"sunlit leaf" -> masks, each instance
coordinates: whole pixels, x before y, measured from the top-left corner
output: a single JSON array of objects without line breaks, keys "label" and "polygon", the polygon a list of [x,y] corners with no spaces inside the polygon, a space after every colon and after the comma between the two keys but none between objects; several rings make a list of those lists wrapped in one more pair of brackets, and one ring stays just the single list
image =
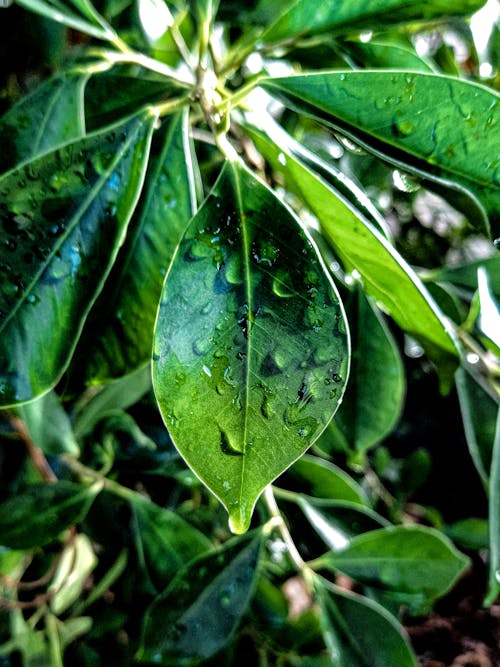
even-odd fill
[{"label": "sunlit leaf", "polygon": [[0,261],[2,265],[0,313],[0,404],[7,405],[28,401],[50,389],[58,380],[68,363],[88,312],[103,284],[114,260],[139,194],[147,161],[150,140],[155,114],[145,111],[121,124],[59,149],[22,166],[0,178],[0,219],[5,235],[0,251]]},{"label": "sunlit leaf", "polygon": [[168,587],[153,603],[146,613],[139,658],[143,662],[180,667],[197,664],[212,656],[226,644],[238,625],[248,605],[253,591],[261,544],[261,535],[250,534],[232,540],[217,552],[198,558],[182,569]]},{"label": "sunlit leaf", "polygon": [[198,476],[228,509],[232,530],[242,532],[248,528],[254,504],[265,486],[302,455],[327,425],[337,407],[346,382],[348,359],[348,340],[343,313],[336,290],[327,275],[317,252],[292,213],[259,181],[238,162],[227,162],[211,194],[190,224],[167,274],[156,326],[153,359],[153,383],[162,414],[177,448]]},{"label": "sunlit leaf", "polygon": [[[500,164],[497,159],[500,152],[500,134],[497,129],[500,122],[499,95],[492,90],[470,81],[429,73],[386,71],[365,71],[343,72],[332,71],[269,79],[260,82],[268,91],[296,110],[309,114],[331,125],[390,162],[428,178],[440,181],[452,189],[456,183],[474,194],[491,217],[492,225],[500,226]],[[470,223],[488,229],[488,220],[470,219]]]},{"label": "sunlit leaf", "polygon": [[8,170],[20,163],[66,142],[78,139],[85,131],[83,112],[83,90],[88,75],[77,71],[58,75],[38,87],[29,95],[23,98],[0,118],[0,140],[2,147],[0,154],[0,173]]},{"label": "sunlit leaf", "polygon": [[381,26],[410,21],[428,20],[445,15],[456,15],[470,14],[484,5],[484,0],[437,0],[431,3],[424,3],[419,0],[324,0],[319,4],[313,0],[298,0],[269,3],[265,0],[261,0],[255,12],[256,21],[266,18],[264,25],[270,23],[260,38],[265,42],[274,42],[292,38],[306,34],[314,34],[327,31],[348,32],[373,28],[380,31]]}]

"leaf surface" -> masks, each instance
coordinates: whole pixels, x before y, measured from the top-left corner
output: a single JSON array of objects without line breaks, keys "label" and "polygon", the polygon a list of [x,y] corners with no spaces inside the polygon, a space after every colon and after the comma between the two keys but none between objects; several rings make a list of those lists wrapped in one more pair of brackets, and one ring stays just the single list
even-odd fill
[{"label": "leaf surface", "polygon": [[181,667],[200,663],[219,651],[228,641],[238,625],[247,607],[254,588],[261,543],[261,535],[250,534],[232,540],[217,552],[198,558],[181,570],[169,586],[153,603],[147,611],[144,623],[139,659],[149,663]]},{"label": "leaf surface", "polygon": [[[333,126],[393,164],[442,183],[451,188],[455,182],[478,199],[496,226],[500,226],[500,132],[500,97],[495,91],[469,81],[431,73],[387,71],[356,71],[352,72],[323,72],[262,80],[261,85],[297,111],[304,112]],[[488,228],[488,221],[483,219],[483,226]],[[470,224],[477,224],[473,218]]]},{"label": "leaf surface", "polygon": [[43,546],[54,540],[67,527],[82,520],[85,516],[91,504],[101,487],[97,484],[89,487],[66,481],[60,481],[53,483],[47,483],[31,485],[24,491],[0,503],[0,544],[15,549],[26,549]]},{"label": "leaf surface", "polygon": [[196,167],[193,162],[189,143],[187,114],[179,114],[166,119],[154,138],[151,158],[147,173],[145,190],[136,212],[129,225],[127,236],[104,288],[89,316],[75,358],[75,373],[84,373],[88,382],[100,384],[131,372],[150,360],[155,319],[166,272],[182,235],[196,208],[194,187]]},{"label": "leaf surface", "polygon": [[75,140],[83,136],[85,129],[83,113],[83,90],[88,75],[78,72],[68,72],[54,77],[35,89],[31,94],[23,98],[0,118],[0,140],[2,147],[0,155],[0,173],[7,171],[20,163],[66,142]]},{"label": "leaf surface", "polygon": [[399,592],[424,594],[431,602],[449,590],[468,565],[469,560],[455,549],[450,541],[435,530],[419,526],[390,526],[353,537],[343,549],[327,554],[324,558],[325,566],[340,570],[357,581]]},{"label": "leaf surface", "polygon": [[328,0],[318,3],[313,0],[298,0],[274,3],[270,7],[266,0],[262,0],[255,13],[257,21],[263,10],[267,14],[271,22],[260,39],[267,43],[294,38],[306,34],[315,34],[326,31],[351,32],[361,29],[372,29],[380,30],[382,25],[411,21],[428,20],[445,15],[460,15],[472,13],[484,4],[484,0],[439,0],[432,2],[421,2],[421,0]]},{"label": "leaf surface", "polygon": [[344,591],[318,576],[315,580],[315,588],[320,609],[320,615],[324,638],[332,663],[339,667],[386,667],[390,666],[405,667],[416,667],[417,662],[402,628],[393,616],[377,603],[357,594]]},{"label": "leaf surface", "polygon": [[138,500],[131,505],[136,525],[136,543],[141,561],[157,590],[162,590],[178,571],[190,561],[204,552],[211,550],[211,543],[205,536],[174,512],[160,507],[152,502]]},{"label": "leaf surface", "polygon": [[265,486],[303,454],[329,422],[342,396],[348,369],[348,337],[340,300],[314,248],[293,214],[259,181],[237,162],[227,162],[211,194],[189,225],[167,274],[155,331],[153,362],[153,384],[162,414],[177,448],[198,476],[228,509],[233,531],[242,532],[248,528],[254,504]]},{"label": "leaf surface", "polygon": [[[381,303],[400,327],[423,344],[428,354],[438,360],[448,360],[450,355],[457,355],[454,337],[447,322],[413,270],[368,218],[343,197],[340,193],[333,190],[323,176],[328,177],[328,165],[309,153],[307,167],[296,155],[305,153],[305,148],[295,151],[293,141],[282,133],[272,133],[272,140],[254,131],[252,137],[264,155],[284,176],[287,187],[301,198],[319,220],[324,238],[329,243],[348,271],[356,270],[361,275],[364,291]],[[315,170],[310,169],[315,164]]]},{"label": "leaf surface", "polygon": [[68,363],[88,312],[104,282],[118,251],[141,188],[155,115],[148,110],[120,124],[36,159],[0,178],[0,221],[6,237],[0,249],[1,280],[0,317],[0,404],[9,405],[28,401],[50,389],[58,380]]}]

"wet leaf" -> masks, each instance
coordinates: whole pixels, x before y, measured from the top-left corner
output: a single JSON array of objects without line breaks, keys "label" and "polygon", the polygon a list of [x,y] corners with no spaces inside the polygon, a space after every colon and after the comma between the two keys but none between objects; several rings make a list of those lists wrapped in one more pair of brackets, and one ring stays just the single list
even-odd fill
[{"label": "wet leaf", "polygon": [[[454,338],[447,322],[413,270],[372,223],[369,218],[351,204],[337,191],[332,189],[321,173],[329,167],[317,158],[309,159],[309,165],[317,164],[322,170],[318,173],[302,163],[281,134],[273,133],[271,141],[264,141],[261,134],[258,141],[258,146],[268,160],[278,156],[287,187],[302,198],[319,220],[323,237],[329,243],[348,271],[356,270],[361,277],[364,291],[381,303],[400,327],[423,344],[428,354],[440,363],[455,366],[455,361],[449,358],[457,353]],[[307,149],[301,148],[301,155]],[[258,137],[253,133],[254,141]]]},{"label": "wet leaf", "polygon": [[150,360],[155,319],[165,275],[179,241],[196,208],[194,185],[196,167],[193,163],[188,135],[188,117],[186,112],[166,119],[154,138],[151,160],[146,176],[146,185],[143,197],[129,226],[127,236],[104,288],[89,316],[74,360],[75,372],[84,372],[88,383],[99,384],[129,373]]},{"label": "wet leaf", "polygon": [[361,29],[374,29],[380,31],[382,26],[413,21],[427,21],[445,15],[459,16],[471,14],[484,4],[484,0],[438,0],[431,3],[424,3],[419,0],[325,0],[319,5],[313,0],[298,0],[269,3],[265,0],[261,0],[255,12],[255,20],[260,23],[266,18],[264,25],[270,23],[260,38],[263,42],[274,42],[292,38],[307,34],[315,34],[327,31],[352,33]]},{"label": "wet leaf", "polygon": [[27,401],[47,391],[57,382],[68,363],[88,312],[105,280],[118,251],[141,188],[155,114],[145,111],[123,123],[37,158],[0,178],[0,223],[5,234],[0,249],[1,280],[0,320],[0,404],[10,405]]},{"label": "wet leaf", "polygon": [[136,529],[136,544],[139,554],[139,559],[155,587],[158,591],[162,590],[178,571],[191,560],[205,552],[211,550],[211,542],[200,532],[174,512],[160,507],[152,502],[143,501],[138,499],[132,506]]},{"label": "wet leaf", "polygon": [[83,520],[101,487],[97,484],[89,487],[66,481],[59,481],[55,483],[47,483],[31,485],[24,491],[8,499],[0,504],[0,544],[15,549],[26,549],[43,546],[55,540],[64,529],[71,525]]},{"label": "wet leaf", "polygon": [[35,89],[31,94],[23,98],[0,118],[0,140],[2,147],[0,155],[0,174],[20,163],[69,141],[75,140],[84,135],[85,131],[83,112],[83,89],[88,75],[80,72],[68,72],[54,77]]},{"label": "wet leaf", "polygon": [[323,578],[315,577],[315,586],[324,638],[332,663],[344,667],[386,667],[393,665],[399,667],[416,667],[417,662],[402,628],[393,616],[377,603],[365,597],[340,589]]},{"label": "wet leaf", "polygon": [[404,404],[405,388],[405,379],[404,370],[399,350],[394,339],[376,306],[371,303],[358,285],[353,296],[352,307],[348,310],[353,340],[353,350],[351,372],[345,398],[335,418],[335,423],[358,456],[360,464],[365,452],[390,433],[398,421]]},{"label": "wet leaf", "polygon": [[217,653],[228,641],[239,624],[253,593],[261,543],[261,533],[233,539],[216,552],[199,558],[181,570],[165,591],[155,600],[146,613],[141,644],[138,657],[142,662],[179,667],[197,664]]},{"label": "wet leaf", "polygon": [[304,453],[325,427],[335,411],[345,387],[348,364],[348,340],[343,312],[336,292],[315,250],[292,213],[262,184],[238,163],[227,162],[211,194],[190,224],[167,274],[156,326],[153,357],[153,383],[161,411],[176,446],[198,476],[228,509],[232,530],[243,533],[248,527],[255,503],[263,488]]},{"label": "wet leaf", "polygon": [[402,593],[421,594],[430,602],[441,596],[450,589],[469,564],[469,559],[455,549],[450,541],[435,530],[420,526],[389,526],[353,537],[342,549],[330,552],[321,559],[324,567],[334,570],[340,570],[357,581],[370,585]]},{"label": "wet leaf", "polygon": [[[353,72],[324,72],[263,80],[261,84],[271,93],[299,112],[305,112],[329,124],[391,163],[452,188],[454,183],[471,192],[481,203],[495,226],[500,226],[500,163],[497,158],[500,153],[500,112],[499,95],[492,90],[470,81],[435,74],[386,71],[357,71]],[[471,217],[470,222],[489,230],[487,219]]]},{"label": "wet leaf", "polygon": [[301,492],[320,498],[342,500],[364,505],[367,501],[362,488],[345,472],[335,465],[317,457],[304,455],[288,469],[283,480],[287,488],[291,481],[294,487],[298,486]]}]

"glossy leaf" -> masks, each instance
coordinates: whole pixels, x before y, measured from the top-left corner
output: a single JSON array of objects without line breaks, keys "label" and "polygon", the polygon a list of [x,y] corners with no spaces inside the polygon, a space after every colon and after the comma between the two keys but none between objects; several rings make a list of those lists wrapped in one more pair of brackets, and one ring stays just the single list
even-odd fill
[{"label": "glossy leaf", "polygon": [[358,456],[362,459],[366,451],[390,433],[398,421],[403,407],[405,392],[405,378],[403,365],[399,351],[395,341],[380,313],[358,286],[353,297],[352,309],[348,310],[353,340],[353,352],[350,379],[344,400],[335,418],[335,423]]},{"label": "glossy leaf", "polygon": [[324,638],[332,664],[341,667],[386,667],[390,666],[405,667],[416,667],[417,663],[403,630],[394,617],[379,604],[357,594],[340,589],[324,579],[315,577],[315,586]]},{"label": "glossy leaf", "polygon": [[335,465],[317,457],[304,455],[289,468],[283,481],[288,488],[290,482],[304,493],[321,498],[347,501],[363,505],[367,502],[363,490],[349,475]]},{"label": "glossy leaf", "polygon": [[158,591],[163,589],[180,569],[196,557],[207,551],[211,550],[211,543],[204,535],[184,520],[174,512],[160,507],[152,502],[143,501],[138,499],[132,506],[136,530],[135,538],[140,560],[152,582]]},{"label": "glossy leaf", "polygon": [[354,579],[363,583],[401,592],[424,595],[431,601],[447,592],[469,564],[468,558],[458,552],[446,538],[432,529],[419,526],[391,526],[353,537],[344,548],[328,554],[321,559],[324,566],[334,570],[338,569]]},{"label": "glossy leaf", "polygon": [[0,250],[2,273],[0,308],[0,404],[9,405],[27,401],[47,391],[57,382],[68,363],[88,312],[104,282],[118,251],[141,188],[155,115],[148,110],[121,124],[45,155],[26,164],[0,178],[0,222],[6,236]]},{"label": "glossy leaf", "polygon": [[[272,140],[265,140],[262,134],[252,136],[267,159],[274,160],[273,167],[278,162],[288,188],[302,198],[319,220],[323,236],[344,264],[346,271],[356,270],[361,277],[364,291],[381,303],[400,327],[424,344],[428,353],[438,360],[456,354],[454,338],[447,323],[415,273],[374,225],[337,192],[333,191],[326,180],[300,162],[281,133],[273,133]],[[323,162],[316,158],[310,160],[310,165],[318,163],[321,170],[325,169]]]},{"label": "glossy leaf", "polygon": [[256,11],[256,20],[265,12],[270,16],[271,23],[259,39],[267,43],[290,39],[307,34],[315,34],[327,31],[352,33],[361,29],[374,29],[380,31],[382,25],[432,19],[446,15],[469,15],[484,4],[484,0],[437,0],[431,3],[414,0],[325,0],[319,5],[313,0],[295,0],[291,2],[276,2],[270,5],[266,0],[262,0]]},{"label": "glossy leaf", "polygon": [[78,456],[80,450],[71,426],[70,420],[55,392],[50,392],[34,401],[19,407],[17,413],[24,422],[32,440],[44,453],[51,455],[69,454]]},{"label": "glossy leaf", "polygon": [[66,481],[31,485],[24,491],[0,503],[0,544],[15,549],[26,549],[43,546],[56,539],[65,528],[82,520],[87,513],[96,495],[101,489],[101,485],[94,485],[89,487]]},{"label": "glossy leaf", "polygon": [[261,544],[261,535],[250,534],[231,541],[218,551],[199,558],[182,569],[164,592],[153,602],[145,617],[141,646],[138,657],[142,662],[180,667],[197,664],[217,653],[226,644],[237,627],[249,603],[253,591]]},{"label": "glossy leaf", "polygon": [[0,140],[2,147],[0,155],[0,174],[21,163],[66,142],[75,140],[83,136],[85,129],[83,113],[83,89],[88,75],[76,71],[70,72],[52,78],[37,88],[29,95],[23,98],[0,118]]},{"label": "glossy leaf", "polygon": [[190,224],[167,274],[156,326],[153,359],[153,383],[162,414],[176,446],[197,475],[221,501],[229,512],[232,530],[243,533],[248,527],[255,502],[265,486],[302,455],[326,426],[337,407],[345,386],[348,364],[348,339],[341,304],[314,247],[291,212],[259,181],[237,162],[227,162],[211,194]]},{"label": "glossy leaf", "polygon": [[459,369],[456,374],[456,384],[466,439],[471,457],[485,485],[488,483],[494,443],[497,417],[499,413],[499,406],[497,401],[463,369]]},{"label": "glossy leaf", "polygon": [[146,177],[146,185],[142,201],[130,223],[127,236],[104,288],[87,321],[75,360],[81,372],[82,365],[88,381],[98,385],[129,373],[150,360],[155,319],[165,275],[173,255],[183,233],[196,208],[194,185],[196,168],[192,159],[188,135],[187,114],[182,113],[165,120],[154,141],[152,158]]},{"label": "glossy leaf", "polygon": [[499,528],[500,524],[500,411],[497,419],[490,473],[489,496],[489,514],[488,518],[489,522],[489,578],[488,589],[485,604],[493,604],[500,594],[500,532]]},{"label": "glossy leaf", "polygon": [[[386,71],[357,71],[353,72],[324,72],[263,80],[261,85],[293,108],[326,122],[392,163],[454,188],[453,183],[460,185],[479,199],[495,225],[500,226],[500,166],[497,157],[500,153],[500,135],[497,129],[500,119],[499,95],[490,89],[469,81],[435,74]],[[488,221],[483,219],[483,226],[488,230]],[[475,219],[470,219],[471,224],[477,224]]]},{"label": "glossy leaf", "polygon": [[345,501],[336,501],[308,498],[304,496],[300,496],[297,501],[305,516],[318,535],[332,551],[339,551],[346,547],[356,535],[391,525],[386,520],[369,508]]}]

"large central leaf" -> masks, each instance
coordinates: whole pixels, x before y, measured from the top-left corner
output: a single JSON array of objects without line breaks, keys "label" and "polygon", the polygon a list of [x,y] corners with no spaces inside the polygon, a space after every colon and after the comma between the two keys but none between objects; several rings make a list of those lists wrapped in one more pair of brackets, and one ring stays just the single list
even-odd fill
[{"label": "large central leaf", "polygon": [[264,487],[298,458],[322,432],[338,406],[345,387],[348,363],[348,338],[343,311],[336,291],[315,250],[294,215],[269,190],[240,164],[227,162],[211,193],[189,226],[169,269],[159,310],[154,341],[153,380],[160,408],[176,446],[194,471],[227,508],[234,532],[247,530],[254,505]]}]

